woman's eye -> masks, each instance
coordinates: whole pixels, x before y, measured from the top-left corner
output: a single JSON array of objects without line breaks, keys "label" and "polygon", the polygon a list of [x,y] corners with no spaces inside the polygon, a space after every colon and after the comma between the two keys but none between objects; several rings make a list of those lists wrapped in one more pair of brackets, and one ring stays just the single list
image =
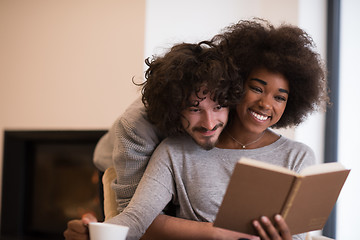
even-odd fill
[{"label": "woman's eye", "polygon": [[263,90],[259,87],[254,86],[250,86],[251,87],[249,88],[255,92],[257,92],[261,93],[262,91]]},{"label": "woman's eye", "polygon": [[278,101],[282,102],[286,102],[287,100],[285,97],[281,96],[277,96],[274,98]]}]

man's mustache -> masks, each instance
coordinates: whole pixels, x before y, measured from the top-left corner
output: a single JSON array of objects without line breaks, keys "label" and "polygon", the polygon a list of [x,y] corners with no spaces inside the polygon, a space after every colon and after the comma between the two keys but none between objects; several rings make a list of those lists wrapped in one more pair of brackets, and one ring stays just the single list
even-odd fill
[{"label": "man's mustache", "polygon": [[204,127],[195,127],[194,126],[193,131],[205,132],[210,131],[214,131],[218,129],[219,128],[224,126],[224,123],[220,123],[218,124],[214,127],[214,128],[210,130]]}]

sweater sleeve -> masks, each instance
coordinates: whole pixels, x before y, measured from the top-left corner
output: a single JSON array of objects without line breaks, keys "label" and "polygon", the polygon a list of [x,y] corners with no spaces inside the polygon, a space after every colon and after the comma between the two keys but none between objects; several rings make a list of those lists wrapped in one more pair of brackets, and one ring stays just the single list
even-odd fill
[{"label": "sweater sleeve", "polygon": [[134,193],[145,170],[152,153],[163,138],[155,126],[148,121],[145,110],[140,98],[133,103],[115,123],[110,134],[114,134],[114,144],[112,156],[113,164],[117,174],[117,178],[112,185],[116,195],[118,206],[118,211],[121,212],[128,204]]},{"label": "sweater sleeve", "polygon": [[[114,146],[114,130],[110,129],[106,134],[101,137],[96,146],[94,152],[93,161],[95,166],[100,170],[104,172],[109,167],[113,166],[112,155],[113,150]],[[116,127],[114,126],[114,124],[112,128]]]},{"label": "sweater sleeve", "polygon": [[127,237],[128,240],[134,239],[138,239],[142,236],[153,221],[162,211],[175,195],[175,185],[170,160],[161,146],[156,151],[149,162],[149,164],[139,184],[133,197],[127,207],[118,215],[105,222],[128,226],[129,230]]}]

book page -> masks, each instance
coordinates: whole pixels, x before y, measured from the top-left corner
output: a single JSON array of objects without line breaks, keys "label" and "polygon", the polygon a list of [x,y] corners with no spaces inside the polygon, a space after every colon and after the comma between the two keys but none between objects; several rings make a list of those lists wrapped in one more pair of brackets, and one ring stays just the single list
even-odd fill
[{"label": "book page", "polygon": [[333,162],[331,163],[326,163],[314,165],[307,167],[300,172],[300,174],[304,176],[309,175],[325,173],[331,172],[340,171],[345,169],[343,165],[341,163],[337,162]]},{"label": "book page", "polygon": [[264,162],[247,158],[242,158],[237,162],[239,163],[251,166],[253,166],[264,169],[271,170],[278,172],[279,172],[296,176],[298,175],[297,173],[291,170],[284,167],[279,166]]}]

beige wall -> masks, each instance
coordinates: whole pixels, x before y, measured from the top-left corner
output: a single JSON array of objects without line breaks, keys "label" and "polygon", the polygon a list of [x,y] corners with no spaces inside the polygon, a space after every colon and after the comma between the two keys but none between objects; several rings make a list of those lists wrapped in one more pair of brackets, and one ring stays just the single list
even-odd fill
[{"label": "beige wall", "polygon": [[5,128],[103,128],[108,126],[111,122],[130,102],[134,97],[137,91],[131,81],[133,75],[142,76],[143,49],[144,43],[144,23],[145,1],[107,0],[103,1],[75,0],[49,1],[45,0],[19,1],[6,1],[0,1],[0,26],[1,36],[0,53],[0,78],[1,82],[0,95],[0,106],[1,118],[0,127]]},{"label": "beige wall", "polygon": [[137,88],[131,82],[134,75],[142,78],[143,72],[143,65],[145,14],[145,0],[63,0],[59,1],[37,0],[26,1],[18,0],[0,0],[0,161],[0,184],[2,175],[3,130],[9,129],[105,129],[109,127],[117,116],[124,110],[139,93]]}]

